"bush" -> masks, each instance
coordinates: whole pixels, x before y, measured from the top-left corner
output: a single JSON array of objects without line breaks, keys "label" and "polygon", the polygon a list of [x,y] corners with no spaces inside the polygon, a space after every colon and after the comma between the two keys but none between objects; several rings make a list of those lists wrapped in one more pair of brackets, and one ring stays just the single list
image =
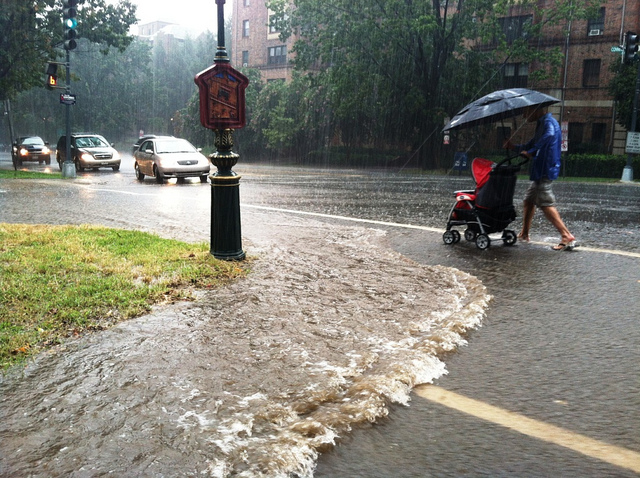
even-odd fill
[{"label": "bush", "polygon": [[[567,156],[563,156],[563,165],[561,171],[561,176],[574,177],[588,177],[615,178],[619,179],[627,162],[627,155],[585,154],[572,154]],[[632,166],[635,171],[640,171],[640,159],[634,155]]]}]

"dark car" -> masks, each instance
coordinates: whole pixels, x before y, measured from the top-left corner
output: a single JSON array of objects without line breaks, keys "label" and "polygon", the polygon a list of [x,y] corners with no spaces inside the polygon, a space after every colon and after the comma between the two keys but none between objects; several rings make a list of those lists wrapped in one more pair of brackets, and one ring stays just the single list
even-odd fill
[{"label": "dark car", "polygon": [[50,164],[51,160],[51,152],[48,146],[49,142],[44,142],[39,136],[25,136],[24,137],[20,137],[13,143],[12,150],[12,161],[17,166],[22,166],[23,161],[37,161],[41,164]]},{"label": "dark car", "polygon": [[[112,168],[114,172],[120,170],[121,158],[120,154],[103,136],[92,133],[73,133],[71,136],[71,158],[76,167],[76,171],[84,171],[84,169],[97,169],[103,167]],[[66,157],[66,135],[60,137],[57,144],[56,159],[61,169]]]}]

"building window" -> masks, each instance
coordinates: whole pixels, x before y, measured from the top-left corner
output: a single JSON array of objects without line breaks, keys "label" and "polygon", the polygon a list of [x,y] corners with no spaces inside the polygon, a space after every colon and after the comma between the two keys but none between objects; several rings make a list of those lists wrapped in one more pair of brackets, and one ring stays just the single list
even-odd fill
[{"label": "building window", "polygon": [[587,36],[593,36],[601,35],[604,33],[605,13],[605,7],[600,8],[598,16],[596,18],[588,20],[587,29]]},{"label": "building window", "polygon": [[249,20],[244,20],[243,23],[243,37],[249,37],[249,29],[250,27]]},{"label": "building window", "polygon": [[281,29],[278,23],[278,19],[275,15],[271,15],[269,18],[269,33],[277,33],[281,31]]},{"label": "building window", "polygon": [[599,86],[599,80],[601,63],[601,59],[588,59],[583,61],[583,87],[588,88],[593,88]]},{"label": "building window", "polygon": [[520,88],[527,87],[528,79],[528,63],[509,63],[504,66],[503,81],[504,88]]},{"label": "building window", "polygon": [[249,51],[245,50],[246,51],[242,51],[242,65],[243,67],[247,67],[249,62]]},{"label": "building window", "polygon": [[268,65],[279,65],[286,64],[287,60],[286,59],[286,46],[282,45],[284,46],[270,47],[268,49]]},{"label": "building window", "polygon": [[499,23],[508,43],[510,44],[519,39],[526,39],[526,28],[532,23],[533,17],[532,15],[523,15],[521,16],[505,17],[498,19]]},{"label": "building window", "polygon": [[570,122],[569,125],[568,137],[569,145],[569,153],[573,153],[581,151],[584,135],[584,123],[578,123]]},{"label": "building window", "polygon": [[592,130],[591,141],[595,150],[600,153],[604,153],[606,150],[606,137],[607,125],[604,123],[592,123]]}]

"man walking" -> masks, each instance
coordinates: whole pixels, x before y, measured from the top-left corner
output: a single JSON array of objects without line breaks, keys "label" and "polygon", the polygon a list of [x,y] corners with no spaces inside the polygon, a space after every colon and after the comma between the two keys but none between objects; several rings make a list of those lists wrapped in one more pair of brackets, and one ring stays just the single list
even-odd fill
[{"label": "man walking", "polygon": [[523,225],[518,237],[525,241],[530,241],[529,234],[536,206],[542,210],[545,216],[559,232],[561,236],[560,243],[551,248],[556,251],[571,250],[577,246],[575,239],[562,220],[560,215],[555,206],[556,202],[552,189],[552,181],[558,178],[560,169],[562,133],[559,124],[545,108],[534,106],[525,108],[523,115],[527,122],[537,122],[534,137],[524,145],[513,145],[509,139],[503,147],[518,151],[524,156],[531,160],[530,179],[531,183],[525,194],[523,209]]}]

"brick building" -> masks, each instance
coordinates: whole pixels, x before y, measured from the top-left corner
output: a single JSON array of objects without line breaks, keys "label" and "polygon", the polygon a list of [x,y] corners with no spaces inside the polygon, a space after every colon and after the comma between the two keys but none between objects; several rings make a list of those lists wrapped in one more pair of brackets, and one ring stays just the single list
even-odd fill
[{"label": "brick building", "polygon": [[[621,61],[621,54],[610,51],[612,47],[622,45],[626,31],[640,32],[640,0],[610,0],[601,7],[596,18],[572,22],[568,24],[545,28],[542,41],[538,42],[537,47],[543,49],[560,49],[564,57],[562,69],[553,82],[535,83],[529,79],[530,74],[542,65],[513,62],[506,64],[502,71],[502,84],[503,88],[518,87],[527,87],[551,94],[564,102],[549,108],[557,119],[568,125],[569,151],[581,151],[623,154],[626,136],[626,132],[615,120],[615,105],[607,90],[612,76],[610,69],[612,63]],[[269,26],[269,12],[263,0],[236,0],[233,5],[232,64],[260,69],[263,80],[291,79],[291,70],[289,54],[295,39],[289,39],[287,43],[280,42],[277,29]],[[540,21],[517,5],[500,21],[509,39],[522,34],[523,24]],[[555,2],[551,0],[538,0],[538,7],[542,9],[553,9]],[[498,143],[498,137],[503,137],[504,131],[498,131],[494,142]],[[480,48],[492,48],[489,44]]]},{"label": "brick building", "polygon": [[[611,64],[621,61],[621,54],[612,52],[611,47],[623,45],[626,30],[640,31],[640,0],[612,0],[601,7],[596,18],[572,22],[568,24],[545,28],[544,39],[537,44],[539,49],[561,49],[564,59],[561,73],[555,77],[559,80],[536,83],[528,80],[529,74],[541,65],[512,63],[505,65],[503,72],[503,87],[527,87],[548,93],[564,101],[549,109],[558,120],[568,125],[569,151],[623,154],[627,131],[615,122],[615,105],[608,91],[608,85],[613,76],[610,70]],[[503,28],[512,35],[520,34],[519,30],[524,23],[538,20],[532,15],[514,7],[503,23]],[[553,7],[554,1],[543,0],[538,3],[544,9]]]},{"label": "brick building", "polygon": [[292,69],[290,62],[290,52],[295,40],[291,38],[285,43],[280,41],[278,28],[270,25],[270,17],[271,13],[265,5],[264,0],[235,0],[233,4],[232,49],[232,56],[231,61],[232,65],[255,68],[261,71],[262,79],[266,81],[283,80],[287,81],[291,79]]}]

